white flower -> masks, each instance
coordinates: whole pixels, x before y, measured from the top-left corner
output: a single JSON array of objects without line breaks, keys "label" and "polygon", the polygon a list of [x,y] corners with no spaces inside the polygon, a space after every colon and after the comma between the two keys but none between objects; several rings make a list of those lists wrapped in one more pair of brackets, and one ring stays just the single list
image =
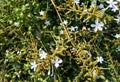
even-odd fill
[{"label": "white flower", "polygon": [[54,59],[56,60],[52,60],[52,64],[54,64],[56,68],[58,68],[60,63],[64,62],[60,59],[58,58]]},{"label": "white flower", "polygon": [[103,9],[104,7],[103,3],[102,5],[101,3],[99,6],[100,9]]},{"label": "white flower", "polygon": [[47,55],[47,54],[44,50],[40,49],[39,52],[40,59],[45,59]]},{"label": "white flower", "polygon": [[40,15],[44,15],[44,11],[41,10],[39,13]]},{"label": "white flower", "polygon": [[78,29],[78,26],[73,27],[75,26],[71,26],[70,29],[72,31],[74,31]]},{"label": "white flower", "polygon": [[47,21],[46,19],[45,24],[46,25],[48,25],[46,26],[50,25],[50,21]]},{"label": "white flower", "polygon": [[98,62],[102,63],[104,60],[101,56],[99,57],[97,57],[97,62]]},{"label": "white flower", "polygon": [[74,3],[79,4],[80,2],[80,0],[74,0]]},{"label": "white flower", "polygon": [[31,63],[31,69],[33,69],[35,71],[37,67],[37,65],[35,61]]},{"label": "white flower", "polygon": [[97,32],[98,30],[102,31],[103,30],[102,26],[103,28],[104,24],[103,22],[98,23],[97,19],[95,22],[95,24],[91,24],[91,27],[95,27],[94,30],[94,32]]},{"label": "white flower", "polygon": [[108,8],[112,8],[112,12],[113,10],[114,12],[119,9],[118,8],[117,5],[116,7],[117,2],[112,0],[107,0],[109,1],[105,1],[109,4]]},{"label": "white flower", "polygon": [[69,21],[65,20],[62,22],[66,25],[69,23],[67,22]]},{"label": "white flower", "polygon": [[108,7],[112,8],[113,6],[117,4],[117,2],[112,0],[107,0],[109,1],[105,1],[110,5]]},{"label": "white flower", "polygon": [[117,16],[117,18],[113,20],[116,20],[118,24],[119,22],[120,24],[120,16]]},{"label": "white flower", "polygon": [[113,37],[120,38],[120,34],[117,34]]},{"label": "white flower", "polygon": [[75,31],[75,29],[72,25],[70,28],[71,31]]},{"label": "white flower", "polygon": [[64,31],[62,30],[60,30],[60,34],[64,34]]}]

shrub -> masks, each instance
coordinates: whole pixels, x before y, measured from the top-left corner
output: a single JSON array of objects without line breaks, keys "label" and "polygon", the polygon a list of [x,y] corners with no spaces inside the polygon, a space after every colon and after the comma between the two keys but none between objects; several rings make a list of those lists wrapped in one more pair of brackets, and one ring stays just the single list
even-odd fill
[{"label": "shrub", "polygon": [[1,0],[0,3],[0,56],[0,76],[1,74],[0,81],[3,82],[23,82],[21,81],[30,82],[88,82],[107,82],[111,81],[118,82],[120,81],[120,4],[120,0],[61,0],[46,0],[48,1],[42,0],[38,1],[34,0]]}]

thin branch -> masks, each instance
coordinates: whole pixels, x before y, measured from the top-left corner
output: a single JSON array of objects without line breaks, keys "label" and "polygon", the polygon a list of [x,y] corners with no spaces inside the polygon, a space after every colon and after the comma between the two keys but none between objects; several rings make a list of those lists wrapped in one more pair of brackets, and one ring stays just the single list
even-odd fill
[{"label": "thin branch", "polygon": [[[67,35],[67,37],[70,41],[71,39],[69,34],[64,24],[63,23],[62,19],[59,13],[55,4],[53,0],[51,0],[52,3],[54,7],[59,18],[61,23],[62,23],[62,25]],[[71,40],[71,43],[74,47],[75,47],[75,46]]]}]

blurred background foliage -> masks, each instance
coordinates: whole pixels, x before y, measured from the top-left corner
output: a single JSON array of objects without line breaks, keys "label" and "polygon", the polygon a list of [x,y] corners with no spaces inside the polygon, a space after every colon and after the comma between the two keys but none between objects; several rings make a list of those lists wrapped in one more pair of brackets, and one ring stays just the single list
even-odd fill
[{"label": "blurred background foliage", "polygon": [[[104,10],[106,9],[101,9],[97,6],[90,6],[94,3],[96,5],[100,5],[100,3],[104,4],[107,8],[106,0],[80,0],[80,3],[76,4],[73,0],[1,0],[0,3],[0,76],[1,74],[0,81],[3,82],[48,82],[96,82],[120,82],[120,38],[116,38],[115,35],[120,33],[120,22],[118,23],[114,20],[120,13],[119,11],[114,12],[110,9]],[[101,31],[94,32],[91,26],[96,20],[101,21],[105,24],[103,30]],[[58,68],[54,68],[56,67],[50,62],[58,56],[63,61]],[[47,54],[47,58],[43,60],[39,58],[39,49],[43,49]],[[30,70],[31,65],[29,64],[35,60],[38,64],[36,71]],[[78,29],[75,31],[71,31],[71,26],[78,26]],[[97,56],[104,58],[102,63],[98,62]],[[48,70],[54,71],[53,76],[48,74]],[[64,23],[65,20],[67,20],[67,24]],[[119,3],[118,5],[119,9],[120,7]],[[44,13],[41,12],[44,11]],[[63,33],[60,32],[63,31]]]}]

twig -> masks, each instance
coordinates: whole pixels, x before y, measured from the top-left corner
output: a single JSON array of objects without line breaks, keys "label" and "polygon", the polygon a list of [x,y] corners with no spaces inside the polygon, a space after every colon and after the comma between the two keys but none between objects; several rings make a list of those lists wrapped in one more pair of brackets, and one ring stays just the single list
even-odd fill
[{"label": "twig", "polygon": [[[63,23],[62,19],[59,13],[55,4],[53,0],[51,0],[52,3],[54,7],[59,18],[61,23],[62,23],[62,25],[67,35],[67,38],[70,40],[72,40],[70,37],[70,36],[64,24]],[[71,42],[71,43],[75,48],[75,46],[72,41]]]}]

